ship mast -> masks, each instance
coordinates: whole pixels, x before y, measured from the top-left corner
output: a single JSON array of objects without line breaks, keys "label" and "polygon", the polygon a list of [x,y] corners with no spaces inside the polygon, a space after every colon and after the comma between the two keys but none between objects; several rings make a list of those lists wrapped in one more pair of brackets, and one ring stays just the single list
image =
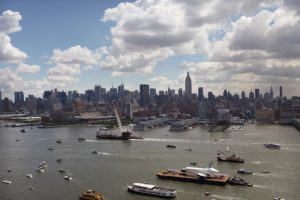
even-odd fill
[{"label": "ship mast", "polygon": [[113,105],[115,114],[119,128],[120,128],[121,133],[125,132],[124,131],[122,124],[117,111],[115,107],[115,105]]}]

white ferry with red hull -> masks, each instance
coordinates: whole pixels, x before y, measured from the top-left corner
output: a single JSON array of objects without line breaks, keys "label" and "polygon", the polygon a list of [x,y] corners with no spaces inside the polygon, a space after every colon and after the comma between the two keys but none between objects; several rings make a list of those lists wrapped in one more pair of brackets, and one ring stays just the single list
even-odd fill
[{"label": "white ferry with red hull", "polygon": [[142,183],[135,183],[132,185],[127,186],[128,191],[134,193],[151,196],[154,196],[164,198],[175,198],[176,196],[176,190],[170,188],[160,187],[154,185]]}]

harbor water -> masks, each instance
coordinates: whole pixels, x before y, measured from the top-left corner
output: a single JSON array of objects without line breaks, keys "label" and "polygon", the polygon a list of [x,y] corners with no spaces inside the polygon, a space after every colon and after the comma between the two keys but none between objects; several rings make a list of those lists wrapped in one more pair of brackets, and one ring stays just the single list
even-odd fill
[{"label": "harbor water", "polygon": [[[142,132],[134,132],[134,134],[144,137],[143,140],[122,141],[116,140],[96,140],[96,134],[98,127],[81,126],[43,129],[27,127],[28,131],[24,133],[19,132],[22,128],[0,127],[0,177],[1,181],[6,179],[11,180],[12,184],[0,184],[0,200],[71,200],[78,199],[79,194],[88,189],[92,189],[103,194],[107,200],[144,200],[156,198],[127,193],[126,186],[135,182],[144,182],[177,189],[177,199],[183,200],[216,199],[233,200],[272,199],[279,196],[289,200],[300,199],[300,132],[291,126],[268,125],[256,125],[252,124],[247,126],[243,130],[226,132],[218,132],[210,133],[206,127],[197,127],[185,132],[170,132],[167,127]],[[156,177],[156,173],[164,169],[180,169],[187,166],[192,162],[196,162],[198,167],[206,167],[210,161],[214,161],[213,167],[224,173],[240,177],[253,184],[253,187],[234,186],[228,185],[224,186],[204,185],[168,180],[162,180]],[[229,150],[245,160],[243,164],[221,162],[217,162],[217,150],[225,151],[228,145]],[[263,143],[280,143],[282,148],[278,150],[264,148]],[[47,167],[44,173],[39,173],[35,171],[41,161],[47,162]],[[240,167],[253,171],[254,175],[243,175],[236,172]],[[60,168],[71,174],[73,179],[69,181],[64,180],[64,175],[58,172]],[[81,135],[87,140],[80,142],[76,139]],[[175,148],[165,148],[168,144],[177,146]],[[205,197],[204,192],[209,192],[213,196]],[[28,173],[32,174],[34,178],[25,177]],[[56,143],[57,139],[62,140],[61,144]],[[272,173],[260,173],[267,170]],[[97,154],[90,153],[97,150]],[[59,158],[63,162],[56,162]],[[6,171],[11,168],[11,172]]]}]

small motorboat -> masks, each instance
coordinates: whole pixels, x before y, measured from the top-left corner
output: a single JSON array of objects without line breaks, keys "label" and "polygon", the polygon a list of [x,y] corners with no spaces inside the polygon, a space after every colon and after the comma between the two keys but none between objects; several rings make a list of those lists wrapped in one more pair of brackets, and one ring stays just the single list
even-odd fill
[{"label": "small motorboat", "polygon": [[194,166],[198,164],[197,162],[192,162],[189,164]]},{"label": "small motorboat", "polygon": [[3,180],[2,183],[7,184],[11,184],[13,182],[9,180]]},{"label": "small motorboat", "polygon": [[192,149],[191,148],[187,148],[184,150],[188,151],[192,151]]},{"label": "small motorboat", "polygon": [[235,177],[235,176],[231,178],[229,182],[229,184],[233,185],[248,186],[253,186],[253,184],[251,184],[245,181],[244,179],[237,177]]},{"label": "small motorboat", "polygon": [[21,129],[20,132],[24,133],[28,131],[27,129]]},{"label": "small motorboat", "polygon": [[78,141],[80,141],[81,142],[86,140],[85,137],[84,139],[82,135],[80,135],[78,139]]},{"label": "small motorboat", "polygon": [[7,169],[7,172],[12,172],[12,170],[11,169]]},{"label": "small motorboat", "polygon": [[242,168],[243,169],[238,169],[237,172],[239,174],[253,174],[253,172]]},{"label": "small motorboat", "polygon": [[48,148],[49,151],[52,151],[54,149],[52,148]]},{"label": "small motorboat", "polygon": [[104,200],[104,196],[102,194],[95,192],[97,191],[92,190],[88,190],[82,193],[81,194],[79,197],[80,200]]},{"label": "small motorboat", "polygon": [[72,178],[70,174],[69,174],[65,176],[64,175],[64,180],[70,180],[68,181],[72,180]]},{"label": "small motorboat", "polygon": [[268,143],[264,144],[265,147],[271,149],[280,149],[281,147],[281,145],[276,143]]},{"label": "small motorboat", "polygon": [[62,174],[66,173],[64,169],[59,169],[59,173],[63,173]]},{"label": "small motorboat", "polygon": [[285,199],[280,197],[277,197],[273,198],[273,200],[285,200]]},{"label": "small motorboat", "polygon": [[26,174],[26,177],[29,178],[33,178],[33,175],[31,174]]},{"label": "small motorboat", "polygon": [[46,168],[47,166],[46,162],[44,161],[43,161],[38,165],[42,168]]},{"label": "small motorboat", "polygon": [[59,144],[63,143],[62,142],[62,140],[58,139],[57,139],[56,143]]},{"label": "small motorboat", "polygon": [[99,152],[95,151],[90,152],[93,154],[97,154]]},{"label": "small motorboat", "polygon": [[176,146],[174,145],[169,144],[165,146],[168,148],[176,148]]},{"label": "small motorboat", "polygon": [[45,169],[41,167],[37,167],[39,168],[36,168],[36,171],[40,173],[44,173],[45,171]]},{"label": "small motorboat", "polygon": [[58,163],[62,163],[64,161],[60,158],[55,161]]}]

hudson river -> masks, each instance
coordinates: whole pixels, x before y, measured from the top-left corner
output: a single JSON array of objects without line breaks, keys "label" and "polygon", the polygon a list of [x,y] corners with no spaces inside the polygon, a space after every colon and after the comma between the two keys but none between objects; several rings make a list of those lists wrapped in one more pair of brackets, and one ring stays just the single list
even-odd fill
[{"label": "hudson river", "polygon": [[[245,130],[219,133],[209,133],[205,127],[197,127],[186,132],[169,132],[168,127],[142,132],[134,132],[134,134],[142,136],[145,140],[121,141],[97,140],[95,137],[98,127],[72,127],[41,129],[27,127],[29,132],[21,133],[19,128],[0,127],[0,180],[11,179],[12,185],[0,183],[0,200],[77,200],[80,193],[88,189],[93,189],[101,193],[109,200],[148,200],[156,198],[127,193],[126,186],[135,182],[144,182],[173,188],[177,190],[177,200],[217,199],[234,200],[263,200],[272,199],[279,196],[289,200],[300,199],[300,132],[290,126],[266,125],[248,125]],[[197,162],[199,167],[206,167],[210,161],[214,161],[213,167],[224,173],[241,177],[254,185],[253,187],[233,186],[229,185],[223,186],[204,185],[160,179],[156,177],[156,173],[164,169],[180,169],[188,165],[192,162]],[[245,159],[245,164],[217,162],[217,150],[225,151],[227,146],[237,155]],[[268,149],[264,147],[262,143],[281,143],[281,150]],[[44,173],[39,173],[35,171],[41,161],[46,161],[48,167]],[[239,175],[235,171],[240,168],[244,168],[256,172],[252,175]],[[64,180],[63,175],[58,172],[60,168],[72,174],[73,180],[69,181]],[[88,140],[82,142],[77,140],[80,134]],[[177,145],[174,149],[166,148],[167,144]],[[27,172],[33,174],[33,178],[30,179],[26,177]],[[213,197],[205,197],[204,192],[210,192]],[[259,173],[263,170],[272,172],[268,174]],[[62,140],[61,144],[55,143],[58,138]],[[63,159],[62,163],[55,162],[59,158]],[[98,151],[98,154],[92,154],[91,151]],[[185,151],[190,147],[193,151]],[[6,172],[9,168],[13,172]]]}]

